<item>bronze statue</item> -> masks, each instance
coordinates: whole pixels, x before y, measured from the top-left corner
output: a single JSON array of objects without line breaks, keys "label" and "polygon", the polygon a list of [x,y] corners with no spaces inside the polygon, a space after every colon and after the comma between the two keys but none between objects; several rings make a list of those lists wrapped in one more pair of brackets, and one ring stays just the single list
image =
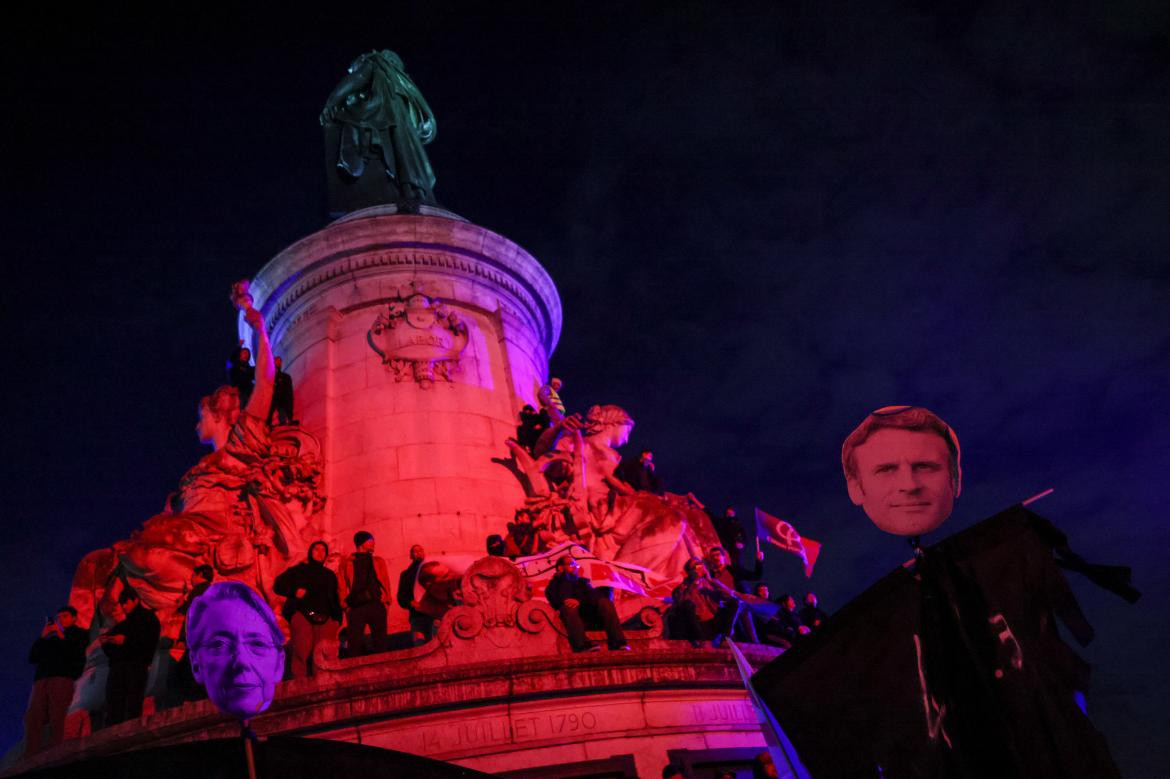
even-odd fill
[{"label": "bronze statue", "polygon": [[417,213],[420,204],[436,205],[433,192],[435,178],[423,146],[435,138],[436,121],[420,91],[406,73],[401,59],[392,51],[382,50],[361,55],[349,66],[348,73],[330,94],[319,118],[326,134],[327,158],[330,167],[329,186],[330,212],[338,214],[382,203],[396,203],[402,212]]}]

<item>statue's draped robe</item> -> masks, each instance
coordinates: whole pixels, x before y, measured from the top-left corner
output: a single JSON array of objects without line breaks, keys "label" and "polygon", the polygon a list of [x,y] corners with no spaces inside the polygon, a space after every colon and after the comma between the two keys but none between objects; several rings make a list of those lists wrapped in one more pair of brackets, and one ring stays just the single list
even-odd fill
[{"label": "statue's draped robe", "polygon": [[423,191],[427,200],[432,199],[435,177],[423,146],[434,138],[436,124],[432,113],[421,93],[407,75],[380,56],[370,55],[365,58],[361,67],[369,69],[370,79],[365,100],[360,99],[337,115],[336,121],[342,126],[338,166],[357,179],[365,173],[366,159],[376,155],[383,162],[388,176],[401,184],[408,183]]}]

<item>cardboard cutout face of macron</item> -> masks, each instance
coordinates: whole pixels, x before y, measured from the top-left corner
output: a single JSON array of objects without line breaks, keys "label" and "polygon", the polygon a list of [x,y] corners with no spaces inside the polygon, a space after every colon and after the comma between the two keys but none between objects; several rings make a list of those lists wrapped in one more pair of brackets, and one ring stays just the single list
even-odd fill
[{"label": "cardboard cutout face of macron", "polygon": [[854,504],[860,506],[879,529],[900,536],[918,536],[936,529],[950,516],[954,501],[961,492],[961,463],[958,439],[952,429],[936,415],[924,408],[911,406],[888,406],[871,413],[847,438],[842,448],[842,463],[849,495]]},{"label": "cardboard cutout face of macron", "polygon": [[271,609],[258,593],[241,582],[220,582],[211,585],[205,593],[194,600],[188,613],[187,632],[193,677],[205,687],[212,702],[221,712],[246,720],[267,709],[273,700],[275,686],[282,678],[285,666],[284,637]]}]

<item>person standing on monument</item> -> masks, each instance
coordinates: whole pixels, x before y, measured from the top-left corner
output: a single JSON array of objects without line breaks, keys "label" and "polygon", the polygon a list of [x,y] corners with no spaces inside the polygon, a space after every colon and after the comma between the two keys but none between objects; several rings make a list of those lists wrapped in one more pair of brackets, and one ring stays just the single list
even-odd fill
[{"label": "person standing on monument", "polygon": [[561,379],[554,377],[546,384],[541,386],[538,392],[538,400],[542,411],[546,412],[552,424],[556,424],[564,421],[566,414],[566,408],[560,396],[559,392],[563,385]]},{"label": "person standing on monument", "polygon": [[[353,536],[356,551],[346,558],[342,565],[341,588],[341,599],[346,605],[346,624],[349,657],[383,651],[385,647],[388,609],[392,602],[387,563],[383,558],[375,556],[375,540],[373,535],[366,531],[360,531]],[[371,632],[367,643],[365,635],[367,629]]]},{"label": "person standing on monument", "polygon": [[[28,662],[36,665],[33,689],[25,719],[25,755],[31,755],[62,740],[67,711],[73,696],[74,684],[84,670],[88,633],[76,625],[77,609],[67,605],[59,609],[55,619],[48,620],[40,636],[34,643],[29,653]],[[48,740],[44,741],[43,732],[47,724],[50,730]]]},{"label": "person standing on monument", "polygon": [[283,365],[282,358],[277,355],[274,359],[275,373],[273,381],[273,392],[271,404],[267,419],[268,425],[272,426],[273,415],[277,416],[278,425],[286,425],[294,423],[294,392],[291,377],[282,369]]},{"label": "person standing on monument", "polygon": [[228,384],[236,389],[239,394],[241,408],[247,406],[254,387],[255,379],[255,369],[251,362],[251,351],[244,346],[241,340],[239,349],[229,361],[228,372]]},{"label": "person standing on monument", "polygon": [[416,544],[411,547],[409,552],[411,563],[401,572],[398,584],[397,601],[399,606],[408,611],[412,644],[418,646],[430,640],[433,628],[434,618],[418,610],[419,603],[414,600],[414,592],[419,570],[425,560],[425,549],[420,545]]},{"label": "person standing on monument", "polygon": [[616,477],[638,491],[647,492],[661,496],[665,493],[664,480],[656,473],[652,450],[645,449],[640,452],[637,460],[627,458],[622,460],[614,473]]},{"label": "person standing on monument", "polygon": [[310,545],[306,561],[289,568],[274,579],[273,592],[286,598],[282,613],[290,625],[292,655],[291,670],[294,678],[303,678],[312,674],[310,664],[315,646],[323,641],[335,639],[343,616],[340,602],[337,576],[325,564],[329,554],[328,544],[319,540]]},{"label": "person standing on monument", "polygon": [[736,510],[732,505],[724,508],[723,516],[719,516],[709,513],[712,524],[720,540],[722,547],[726,550],[733,565],[740,565],[743,551],[746,545],[746,536],[742,524],[738,519]]},{"label": "person standing on monument", "polygon": [[598,651],[600,647],[586,637],[586,627],[600,626],[606,631],[609,650],[630,650],[629,645],[624,635],[612,600],[593,588],[589,580],[581,576],[579,564],[573,557],[566,555],[558,559],[555,573],[546,588],[545,594],[548,601],[559,613],[568,633],[570,645],[574,652]]},{"label": "person standing on monument", "polygon": [[106,725],[112,725],[141,716],[149,667],[153,661],[161,630],[160,622],[153,612],[140,602],[139,594],[128,586],[119,594],[118,602],[126,616],[99,639],[109,663],[106,691]]}]

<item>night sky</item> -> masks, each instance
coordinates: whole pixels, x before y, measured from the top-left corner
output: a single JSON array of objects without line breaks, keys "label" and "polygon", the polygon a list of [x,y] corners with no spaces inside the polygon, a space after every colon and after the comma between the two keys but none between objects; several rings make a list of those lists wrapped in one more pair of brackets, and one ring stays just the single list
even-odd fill
[{"label": "night sky", "polygon": [[236,338],[227,289],[293,241],[326,225],[324,153],[317,113],[354,56],[375,47],[396,49],[438,117],[438,137],[429,147],[442,205],[519,243],[542,262],[561,290],[566,325],[551,365],[571,409],[616,402],[637,419],[630,447],[650,447],[671,489],[748,514],[757,504],[825,545],[810,583],[794,557],[769,554],[766,573],[774,591],[816,589],[832,611],[906,557],[905,544],[876,530],[848,500],[839,468],[839,444],[870,409],[899,402],[928,406],[954,425],[963,444],[964,490],[945,534],[1051,486],[1056,492],[1033,507],[1059,525],[1090,560],[1130,564],[1144,599],[1134,607],[1075,578],[1071,582],[1099,636],[1083,653],[1096,667],[1089,707],[1127,777],[1164,776],[1170,768],[1168,504],[1170,413],[1170,10],[1160,2],[1018,4],[1006,2],[944,4],[808,2],[536,5],[502,14],[495,4],[412,4],[401,11],[276,19],[267,12],[187,18],[58,15],[7,30],[4,115],[4,430],[0,745],[16,742],[33,671],[24,658],[45,617],[65,601],[74,566],[86,551],[111,544],[161,509],[166,495],[203,452],[194,437],[197,399],[223,380],[223,360]]}]

